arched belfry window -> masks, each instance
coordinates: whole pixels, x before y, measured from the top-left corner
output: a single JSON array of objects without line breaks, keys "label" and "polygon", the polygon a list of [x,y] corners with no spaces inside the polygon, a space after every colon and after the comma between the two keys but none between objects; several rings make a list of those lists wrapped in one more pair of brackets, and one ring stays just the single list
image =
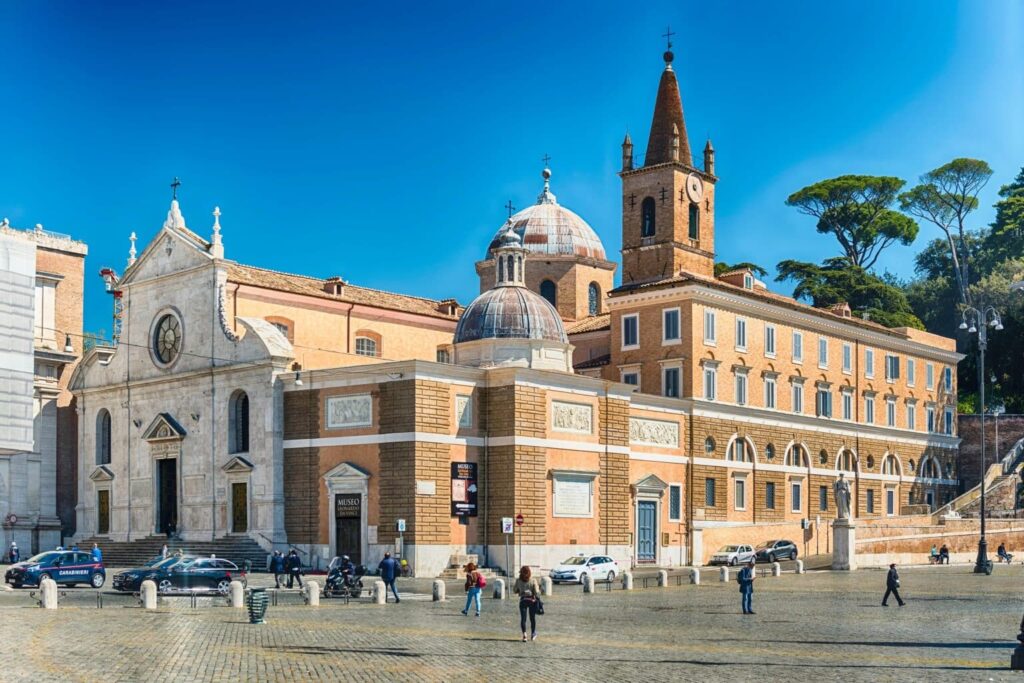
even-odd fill
[{"label": "arched belfry window", "polygon": [[655,201],[653,197],[647,197],[642,201],[641,208],[642,217],[641,234],[642,237],[653,237],[656,231],[655,214]]},{"label": "arched belfry window", "polygon": [[588,309],[589,315],[596,315],[600,313],[600,289],[597,283],[591,282],[588,288]]},{"label": "arched belfry window", "polygon": [[557,289],[555,283],[550,280],[544,280],[540,286],[540,295],[548,301],[552,306],[556,306]]},{"label": "arched belfry window", "polygon": [[249,400],[246,392],[238,390],[231,395],[229,406],[229,453],[246,453],[249,449]]},{"label": "arched belfry window", "polygon": [[111,464],[111,416],[108,410],[102,408],[97,415],[96,426],[96,465]]},{"label": "arched belfry window", "polygon": [[700,235],[699,220],[700,217],[698,204],[694,203],[689,203],[689,239],[698,240]]},{"label": "arched belfry window", "polygon": [[507,268],[508,278],[511,282],[517,280],[515,271],[514,258],[511,254],[507,258]]}]

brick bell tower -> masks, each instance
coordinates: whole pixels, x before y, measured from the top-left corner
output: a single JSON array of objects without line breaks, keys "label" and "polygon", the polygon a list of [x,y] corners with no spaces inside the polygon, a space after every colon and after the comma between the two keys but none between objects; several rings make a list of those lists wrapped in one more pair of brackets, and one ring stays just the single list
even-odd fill
[{"label": "brick bell tower", "polygon": [[703,171],[694,165],[686,130],[679,88],[672,64],[674,58],[670,42],[664,56],[665,68],[661,75],[647,149],[641,167],[634,166],[633,144],[628,133],[622,145],[622,169],[620,173],[623,189],[622,284],[655,281],[675,276],[684,271],[710,277],[714,277],[714,188],[717,179],[714,175],[714,151],[709,139],[705,147]]}]

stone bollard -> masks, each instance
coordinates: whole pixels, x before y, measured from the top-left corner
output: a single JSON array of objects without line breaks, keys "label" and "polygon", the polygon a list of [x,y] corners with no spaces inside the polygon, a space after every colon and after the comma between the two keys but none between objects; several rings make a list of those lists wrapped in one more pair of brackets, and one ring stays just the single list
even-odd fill
[{"label": "stone bollard", "polygon": [[667,587],[668,583],[668,572],[665,570],[658,570],[658,578],[657,585],[660,587]]},{"label": "stone bollard", "polygon": [[382,605],[386,603],[386,586],[382,580],[376,580],[372,582],[371,590],[373,601],[376,604]]},{"label": "stone bollard", "polygon": [[782,572],[781,568],[781,564],[777,562],[772,562],[772,577],[780,577]]},{"label": "stone bollard", "polygon": [[595,585],[594,580],[592,575],[586,575],[583,580],[582,584],[584,593],[593,593]]},{"label": "stone bollard", "polygon": [[313,607],[318,607],[320,602],[320,587],[316,581],[307,581],[304,588],[306,594],[305,596],[307,605]]},{"label": "stone bollard", "polygon": [[631,572],[627,571],[622,573],[622,585],[623,589],[629,591],[633,590],[633,576]]},{"label": "stone bollard", "polygon": [[730,572],[728,566],[722,566],[719,573],[720,575],[720,582],[729,582],[729,576]]},{"label": "stone bollard", "polygon": [[700,585],[700,570],[695,568],[690,570],[690,583],[696,585]]},{"label": "stone bollard", "polygon": [[540,579],[540,584],[543,596],[551,596],[553,588],[553,581],[549,576],[545,576]]},{"label": "stone bollard", "polygon": [[446,600],[446,586],[443,580],[439,579],[435,579],[432,583],[432,601],[437,602]]},{"label": "stone bollard", "polygon": [[44,609],[57,609],[58,603],[57,584],[51,579],[47,578],[42,580],[40,585],[42,598],[41,605]]},{"label": "stone bollard", "polygon": [[802,560],[797,560],[796,563],[796,573],[799,574],[804,574],[805,572],[804,568],[804,564]]},{"label": "stone bollard", "polygon": [[151,580],[144,580],[141,585],[140,591],[143,607],[144,609],[151,610],[157,608],[157,587],[155,582]]},{"label": "stone bollard", "polygon": [[494,580],[493,596],[491,596],[495,599],[501,600],[505,599],[505,580],[503,579],[499,578]]},{"label": "stone bollard", "polygon": [[232,608],[244,609],[244,602],[243,598],[244,594],[244,589],[242,583],[239,581],[234,580],[230,582],[229,587],[230,603]]}]

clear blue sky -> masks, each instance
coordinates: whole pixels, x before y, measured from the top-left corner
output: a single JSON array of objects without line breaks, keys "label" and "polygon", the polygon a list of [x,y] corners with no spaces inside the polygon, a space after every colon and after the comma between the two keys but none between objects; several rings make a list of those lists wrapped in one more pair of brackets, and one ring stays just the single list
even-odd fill
[{"label": "clear blue sky", "polygon": [[[673,26],[677,67],[692,148],[699,151],[709,133],[717,149],[717,251],[723,261],[753,260],[771,269],[784,257],[816,260],[836,254],[835,242],[814,233],[813,221],[782,205],[787,194],[817,180],[845,173],[891,174],[910,179],[957,156],[983,157],[996,171],[975,220],[989,223],[996,190],[1024,165],[1024,4],[1014,0],[965,2],[736,3],[652,2],[396,4],[378,3],[33,2],[15,0],[0,7],[0,80],[5,86],[0,112],[0,213],[21,228],[39,224],[89,242],[86,329],[110,331],[109,302],[95,273],[103,265],[123,269],[131,230],[145,243],[158,231],[167,210],[172,177],[182,177],[181,204],[190,228],[207,236],[214,204],[221,207],[227,256],[244,263],[324,277],[338,274],[360,285],[469,302],[477,289],[473,265],[504,218],[505,201],[524,207],[540,191],[541,156],[552,155],[553,191],[594,226],[616,261],[620,242],[619,144],[628,127],[638,147],[646,145],[667,23]],[[908,277],[914,249],[893,249],[879,265]]]}]

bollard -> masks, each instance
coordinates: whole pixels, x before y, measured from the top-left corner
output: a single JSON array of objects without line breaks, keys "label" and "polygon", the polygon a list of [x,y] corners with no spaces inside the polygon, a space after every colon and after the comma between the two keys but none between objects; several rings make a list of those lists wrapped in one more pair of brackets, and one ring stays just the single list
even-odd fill
[{"label": "bollard", "polygon": [[657,577],[658,581],[657,585],[660,587],[667,587],[668,583],[668,572],[665,570],[659,570]]},{"label": "bollard", "polygon": [[781,576],[781,565],[777,562],[772,562],[772,576],[777,577]]},{"label": "bollard", "polygon": [[505,583],[504,579],[499,578],[495,579],[493,593],[492,597],[495,599],[501,600],[505,599]]},{"label": "bollard", "polygon": [[141,596],[144,609],[152,610],[157,608],[157,587],[155,582],[151,580],[144,580],[141,585]]},{"label": "bollard", "polygon": [[41,605],[44,609],[57,609],[58,603],[57,585],[52,579],[44,578],[40,585],[42,598]]},{"label": "bollard", "polygon": [[318,607],[320,600],[320,589],[318,583],[315,581],[307,581],[304,588],[306,592],[306,603],[312,607]]},{"label": "bollard", "polygon": [[229,585],[230,603],[232,608],[244,609],[243,601],[244,589],[242,583],[236,580],[232,580]]},{"label": "bollard", "polygon": [[585,575],[582,583],[583,587],[583,593],[594,593],[594,581],[593,576],[589,575]]},{"label": "bollard", "polygon": [[437,602],[446,600],[446,586],[443,580],[439,579],[435,579],[432,584],[432,601]]},{"label": "bollard", "polygon": [[372,582],[371,592],[374,603],[382,605],[386,603],[386,596],[387,596],[385,583],[381,580],[376,580]]},{"label": "bollard", "polygon": [[802,560],[797,560],[796,563],[796,573],[799,574],[804,574],[805,572],[804,568],[804,564]]},{"label": "bollard", "polygon": [[690,583],[696,585],[700,585],[700,573],[699,569],[694,568],[690,570]]},{"label": "bollard", "polygon": [[624,590],[633,590],[633,576],[631,572],[627,571],[622,573],[622,586]]},{"label": "bollard", "polygon": [[541,578],[540,583],[543,596],[552,596],[553,584],[552,580],[549,576],[545,576]]},{"label": "bollard", "polygon": [[719,573],[720,575],[720,582],[729,582],[729,568],[726,566],[722,566]]}]

